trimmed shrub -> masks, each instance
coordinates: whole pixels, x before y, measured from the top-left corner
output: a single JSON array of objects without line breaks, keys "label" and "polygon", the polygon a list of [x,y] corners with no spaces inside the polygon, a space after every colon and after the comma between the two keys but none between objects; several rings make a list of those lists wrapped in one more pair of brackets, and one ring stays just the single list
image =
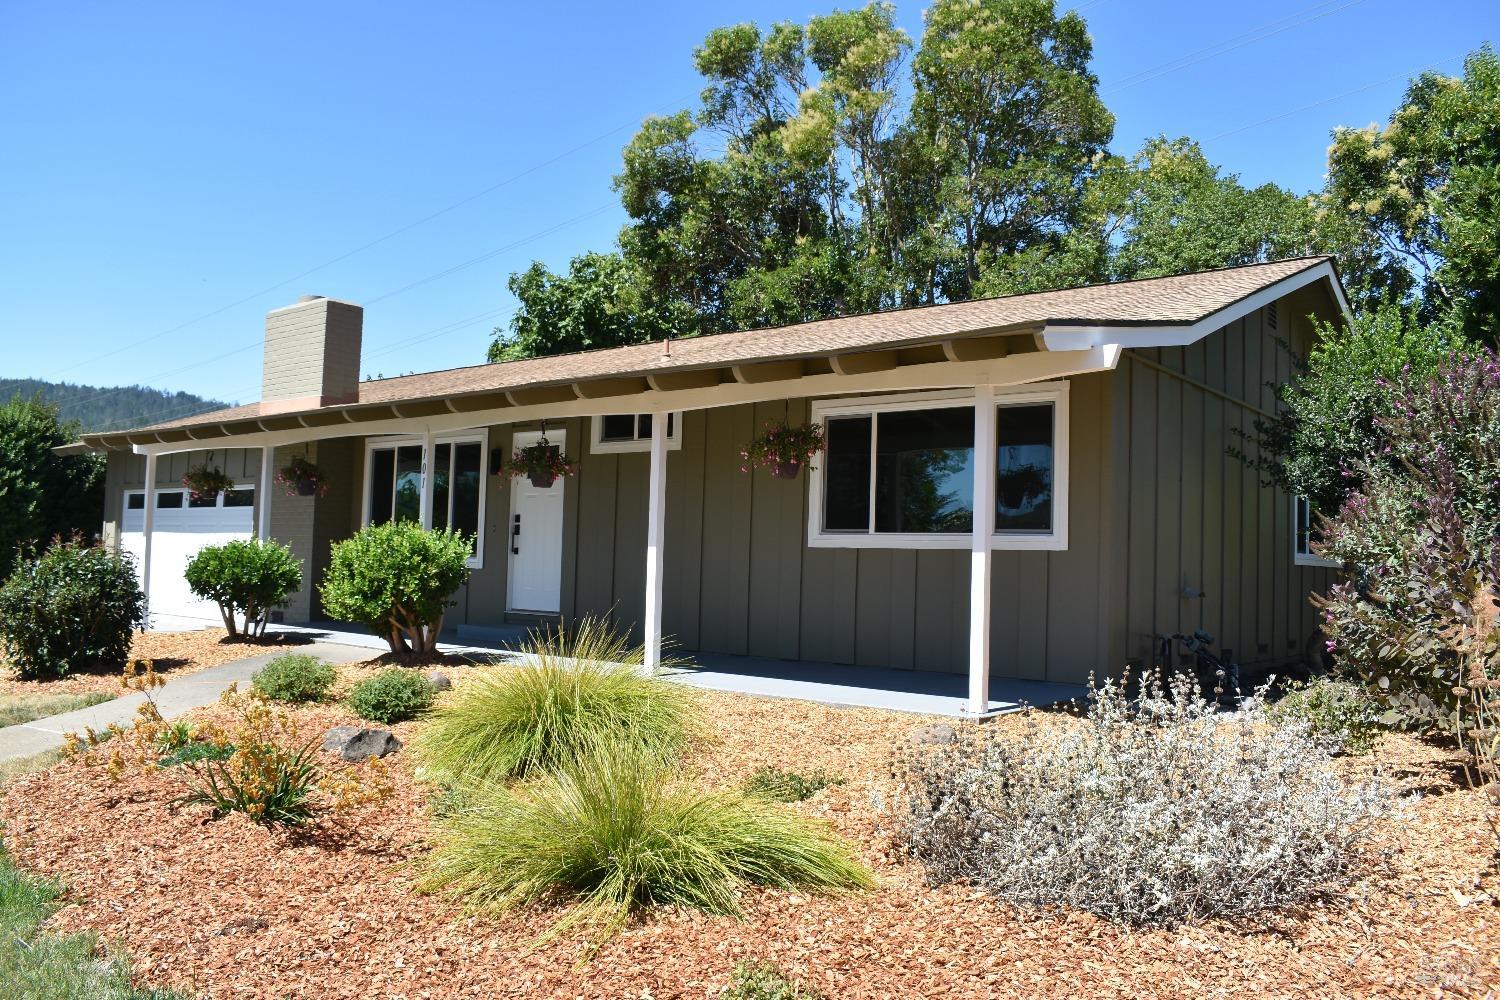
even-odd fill
[{"label": "trimmed shrub", "polygon": [[407,520],[367,526],[347,540],[333,545],[331,561],[320,588],[324,611],[335,619],[361,622],[387,641],[394,654],[433,655],[451,595],[470,578],[467,560],[473,555],[473,540],[453,530],[429,531]]},{"label": "trimmed shrub", "polygon": [[413,741],[413,750],[428,769],[455,782],[487,782],[553,770],[602,748],[633,747],[649,758],[666,761],[679,753],[693,715],[688,693],[683,688],[642,673],[645,652],[613,634],[604,622],[586,618],[571,636],[558,632],[535,635],[526,647],[528,661],[522,667],[490,667],[460,685]]},{"label": "trimmed shrub", "polygon": [[1169,692],[1153,676],[1134,702],[1113,681],[1092,690],[1087,719],[1022,734],[965,733],[956,743],[930,754],[914,752],[908,763],[904,841],[934,884],[965,879],[1018,906],[1067,906],[1133,925],[1170,925],[1197,918],[1245,916],[1298,903],[1349,881],[1380,817],[1389,812],[1389,793],[1380,783],[1346,784],[1331,765],[1332,747],[1314,737],[1300,717],[1269,725],[1254,698],[1229,715],[1198,696],[1190,679],[1178,678]]},{"label": "trimmed shrub", "polygon": [[496,784],[482,790],[471,807],[439,823],[436,849],[423,862],[422,888],[445,891],[476,908],[506,910],[566,893],[578,903],[545,936],[588,927],[607,937],[642,907],[685,905],[713,913],[739,914],[738,891],[751,884],[806,891],[832,891],[870,887],[873,877],[825,827],[804,819],[781,806],[735,793],[707,794],[689,786],[665,780],[656,761],[631,751],[603,751],[583,758],[570,767],[515,790]]},{"label": "trimmed shrub", "polygon": [[356,684],[348,694],[350,708],[363,719],[385,724],[397,722],[414,717],[431,707],[434,697],[432,685],[420,674],[400,668],[388,668]]},{"label": "trimmed shrub", "polygon": [[61,677],[78,670],[123,661],[129,655],[133,631],[146,622],[146,603],[130,558],[72,540],[55,542],[41,557],[23,563],[0,588],[0,643],[14,672],[23,679]]},{"label": "trimmed shrub", "polygon": [[[250,539],[203,547],[188,563],[184,575],[191,590],[199,598],[216,602],[229,636],[244,635],[258,637],[263,634],[271,608],[285,607],[291,594],[301,588],[302,578],[299,561],[286,546],[276,542]],[[236,622],[236,614],[243,618],[243,628]]]},{"label": "trimmed shrub", "polygon": [[1282,697],[1267,708],[1267,716],[1273,723],[1282,724],[1294,718],[1302,720],[1314,736],[1325,739],[1346,753],[1365,754],[1372,749],[1382,730],[1379,706],[1365,688],[1353,683],[1322,676],[1306,684],[1292,686]]},{"label": "trimmed shrub", "polygon": [[773,963],[741,960],[734,967],[729,985],[720,995],[720,1000],[821,1000],[821,994],[790,979]]},{"label": "trimmed shrub", "polygon": [[336,671],[331,665],[311,655],[287,653],[273,659],[252,676],[252,688],[272,700],[295,703],[318,701],[325,698],[337,679]]},{"label": "trimmed shrub", "polygon": [[763,767],[754,773],[745,785],[746,794],[787,803],[804,801],[829,786],[842,784],[844,779],[827,773],[820,769],[806,775],[771,767]]}]

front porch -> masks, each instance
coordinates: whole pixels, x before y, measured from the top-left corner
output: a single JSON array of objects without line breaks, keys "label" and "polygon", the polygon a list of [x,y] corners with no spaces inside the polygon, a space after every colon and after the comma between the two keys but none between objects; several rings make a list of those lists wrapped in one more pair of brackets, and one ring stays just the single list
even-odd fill
[{"label": "front porch", "polygon": [[[965,675],[710,653],[687,653],[665,670],[665,676],[689,686],[766,697],[811,701],[834,706],[879,709],[954,718],[973,718],[965,709],[969,683]],[[1031,706],[1044,706],[1085,696],[1087,688],[1078,685],[992,676],[989,689],[990,714],[1003,714]],[[529,632],[523,625],[468,630],[462,626],[445,632],[447,639],[438,646],[442,652],[462,656],[520,658],[516,651]],[[356,626],[327,622],[304,625],[272,625],[267,630],[308,637],[320,642],[385,651],[385,641]]]}]

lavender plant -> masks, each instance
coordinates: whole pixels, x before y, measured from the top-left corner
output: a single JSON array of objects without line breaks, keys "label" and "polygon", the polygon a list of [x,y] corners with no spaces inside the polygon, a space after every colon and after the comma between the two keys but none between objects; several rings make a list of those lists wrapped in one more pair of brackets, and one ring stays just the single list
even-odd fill
[{"label": "lavender plant", "polygon": [[1182,677],[1167,688],[1151,675],[1135,702],[1112,680],[1091,688],[1089,712],[1081,724],[990,736],[972,730],[954,744],[933,752],[913,751],[905,767],[907,793],[903,841],[934,884],[967,880],[1018,906],[1076,908],[1133,925],[1169,925],[1200,918],[1245,916],[1297,904],[1352,879],[1379,820],[1392,807],[1389,793],[1380,782],[1348,783],[1331,766],[1335,745],[1314,735],[1304,718],[1270,724],[1255,698],[1235,713],[1221,714]]}]

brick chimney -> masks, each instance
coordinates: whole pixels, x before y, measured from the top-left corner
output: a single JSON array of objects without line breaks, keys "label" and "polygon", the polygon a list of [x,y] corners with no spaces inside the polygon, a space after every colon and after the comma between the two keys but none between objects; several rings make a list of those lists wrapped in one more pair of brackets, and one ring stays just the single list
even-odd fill
[{"label": "brick chimney", "polygon": [[321,296],[302,296],[296,304],[273,310],[266,316],[261,413],[269,414],[358,401],[363,307]]}]

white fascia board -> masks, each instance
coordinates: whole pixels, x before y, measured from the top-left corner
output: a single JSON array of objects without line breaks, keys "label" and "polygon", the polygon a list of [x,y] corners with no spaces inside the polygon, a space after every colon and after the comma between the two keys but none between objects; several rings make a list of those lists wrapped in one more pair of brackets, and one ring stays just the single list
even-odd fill
[{"label": "white fascia board", "polygon": [[1040,346],[1049,351],[1078,351],[1105,344],[1117,344],[1123,348],[1188,346],[1300,288],[1320,280],[1326,280],[1346,320],[1352,317],[1348,302],[1331,262],[1324,261],[1279,281],[1214,312],[1191,325],[1183,324],[1152,326],[1091,325],[1049,323],[1037,337]]}]

